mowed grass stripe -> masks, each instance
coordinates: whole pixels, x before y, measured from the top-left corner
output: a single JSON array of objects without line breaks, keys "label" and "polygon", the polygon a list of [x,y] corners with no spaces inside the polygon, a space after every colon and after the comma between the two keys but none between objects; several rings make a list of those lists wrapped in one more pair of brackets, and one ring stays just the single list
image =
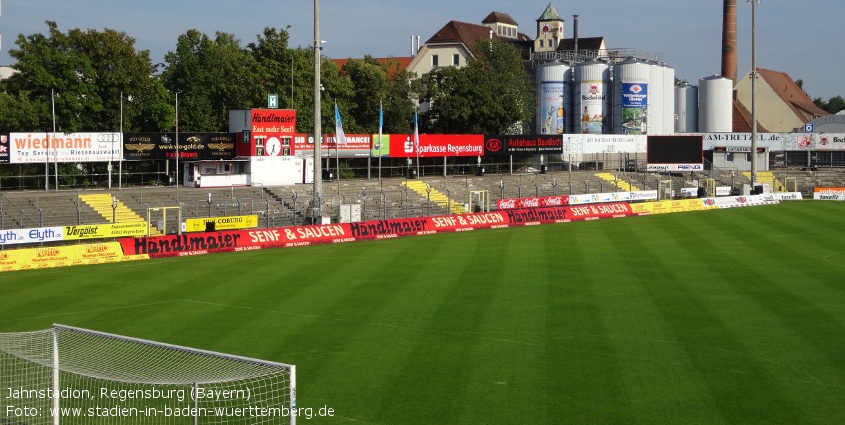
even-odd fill
[{"label": "mowed grass stripe", "polygon": [[[426,311],[420,311],[420,327],[437,332],[407,334],[413,341],[401,364],[397,364],[396,373],[388,385],[389,391],[380,402],[381,412],[379,420],[388,423],[403,423],[425,419],[415,417],[420,407],[425,406],[429,412],[426,419],[430,423],[455,423],[462,414],[478,418],[477,414],[495,414],[496,406],[482,403],[472,397],[481,397],[481,388],[495,385],[495,379],[485,376],[484,369],[497,348],[474,336],[488,331],[488,311],[502,312],[494,303],[494,294],[499,286],[506,284],[493,273],[496,266],[490,260],[488,235],[480,234],[470,237],[454,237],[459,235],[439,235],[429,240],[437,243],[438,262],[430,265],[420,262],[421,276],[417,280],[430,287],[436,303],[427,305]],[[428,278],[426,271],[443,261],[452,261],[462,267],[452,267],[452,276],[435,279]]]},{"label": "mowed grass stripe", "polygon": [[[615,241],[604,256],[604,267],[612,271],[613,298],[601,304],[601,311],[608,330],[608,335],[620,357],[622,371],[619,376],[620,384],[624,389],[623,396],[630,406],[613,413],[625,418],[625,423],[661,423],[672,422],[679,416],[695,418],[691,423],[719,423],[720,417],[707,385],[696,371],[688,350],[676,335],[676,329],[667,322],[663,302],[653,294],[666,291],[662,278],[669,278],[669,286],[676,285],[674,275],[664,275],[662,262],[642,251],[642,245],[655,240],[662,220],[646,219],[628,222],[621,220],[600,227],[607,239]],[[691,259],[674,257],[671,264],[682,268],[690,263]]]},{"label": "mowed grass stripe", "polygon": [[[358,254],[348,260],[326,260],[345,274],[324,289],[335,294],[328,312],[334,312],[334,317],[321,317],[306,323],[294,332],[289,339],[303,347],[325,347],[317,354],[321,363],[331,366],[309,368],[309,356],[302,356],[303,369],[311,370],[313,381],[303,385],[302,391],[307,391],[313,386],[316,404],[335,406],[348,412],[366,412],[370,415],[352,415],[351,420],[370,421],[377,412],[367,411],[384,399],[392,399],[384,382],[392,379],[398,366],[397,356],[408,349],[409,341],[420,337],[416,329],[421,306],[435,301],[421,295],[427,291],[433,297],[438,288],[428,289],[430,277],[426,272],[429,262],[440,263],[445,253],[429,245],[431,241],[419,237],[416,244],[397,244],[392,241],[376,241],[339,247],[341,251]],[[360,397],[358,388],[368,383],[371,390],[367,397]],[[446,271],[450,268],[440,265],[437,270]],[[355,364],[350,369],[349,360]],[[451,281],[446,275],[444,281]]]},{"label": "mowed grass stripe", "polygon": [[[806,288],[794,287],[792,278],[781,273],[774,279],[781,250],[768,241],[768,235],[776,234],[777,230],[767,228],[751,210],[735,210],[719,218],[729,219],[731,224],[742,229],[752,229],[744,221],[749,220],[756,223],[756,231],[764,235],[756,245],[746,243],[752,236],[739,229],[732,229],[723,222],[718,225],[729,231],[721,238],[716,234],[702,234],[687,221],[676,221],[686,228],[685,235],[695,235],[696,243],[679,245],[677,249],[686,249],[692,255],[700,253],[717,253],[719,246],[748,245],[745,250],[759,254],[746,256],[750,261],[740,263],[742,267],[729,272],[722,268],[715,268],[710,271],[716,275],[711,280],[721,291],[701,298],[707,309],[720,318],[746,347],[746,351],[736,350],[735,357],[726,356],[727,363],[743,364],[743,360],[751,360],[763,368],[787,400],[793,400],[797,412],[817,411],[821,405],[828,405],[822,410],[841,411],[837,403],[818,402],[829,398],[829,382],[820,381],[812,373],[808,373],[807,362],[823,359],[808,369],[826,370],[823,355],[833,348],[815,335],[808,340],[806,333],[813,330],[804,326],[813,322],[829,323],[831,318],[819,317],[813,306],[804,301]],[[810,312],[810,321],[796,320],[796,314],[782,314],[789,310]],[[758,417],[774,419],[773,410],[761,408]],[[729,240],[724,238],[736,238],[742,241]],[[776,388],[768,388],[768,394]],[[735,395],[745,394],[744,390]],[[777,403],[770,407],[776,409]]]},{"label": "mowed grass stripe", "polygon": [[[679,407],[693,409],[673,411],[675,416],[700,418],[709,423],[741,423],[748,413],[748,407],[742,405],[751,400],[752,415],[765,419],[777,408],[791,399],[780,392],[776,382],[766,372],[766,368],[753,357],[742,357],[748,350],[743,341],[736,333],[733,322],[716,314],[708,301],[714,296],[723,296],[708,287],[712,278],[702,267],[698,254],[683,249],[688,245],[696,246],[696,239],[713,236],[712,231],[705,236],[684,227],[677,217],[668,217],[652,228],[647,236],[642,234],[631,245],[644,256],[657,259],[668,252],[672,255],[663,261],[657,261],[651,270],[652,276],[661,276],[661,281],[669,284],[648,285],[653,302],[674,334],[674,338],[685,351],[692,366],[686,371],[693,381],[703,382],[707,388],[706,398],[713,401],[710,407],[701,402]],[[775,418],[796,420],[801,417],[779,414]],[[663,243],[664,249],[656,250],[655,240]],[[642,275],[645,282],[650,276]]]},{"label": "mowed grass stripe", "polygon": [[579,227],[568,225],[556,225],[548,229],[535,228],[531,231],[544,232],[550,240],[549,260],[545,266],[545,274],[550,277],[547,289],[545,351],[544,367],[546,371],[544,423],[556,423],[561,420],[571,423],[591,423],[607,421],[617,413],[627,411],[627,405],[618,376],[624,372],[602,317],[600,304],[606,302],[605,293],[612,281],[607,281],[606,268],[601,261],[613,242],[600,237],[591,237],[593,223],[579,223]]},{"label": "mowed grass stripe", "polygon": [[[743,284],[734,285],[733,289],[745,303],[742,310],[732,317],[732,322],[748,322],[747,317],[754,320],[750,323],[743,323],[743,340],[754,345],[749,354],[763,360],[769,365],[770,373],[785,392],[790,392],[796,410],[806,412],[823,412],[835,416],[845,413],[841,403],[837,403],[830,392],[831,386],[839,386],[845,379],[841,365],[841,356],[845,348],[842,339],[845,329],[842,325],[842,303],[841,290],[833,291],[826,288],[831,284],[842,285],[841,279],[833,282],[825,281],[825,274],[813,275],[802,270],[781,266],[784,252],[790,257],[801,257],[803,252],[794,250],[794,243],[775,247],[769,236],[778,233],[777,229],[766,228],[767,220],[736,213],[757,223],[756,229],[765,235],[757,246],[761,251],[761,256],[745,266],[744,272],[754,277]],[[747,240],[750,236],[747,230],[734,229],[736,236]],[[803,233],[789,235],[791,241],[802,243]],[[813,258],[805,258],[805,264],[812,264]],[[778,229],[784,228],[778,221],[768,221],[777,223]],[[831,297],[834,301],[824,301],[824,296]],[[714,306],[713,311],[721,310]],[[733,276],[724,276],[727,280]]]},{"label": "mowed grass stripe", "polygon": [[476,246],[477,267],[466,275],[468,279],[476,279],[478,305],[477,309],[477,325],[463,330],[464,338],[471,343],[467,356],[460,403],[454,407],[449,423],[482,423],[498,417],[504,422],[516,422],[538,410],[535,383],[544,378],[540,367],[545,356],[544,348],[539,337],[545,326],[545,288],[556,280],[556,275],[545,273],[544,266],[555,261],[553,245],[560,243],[547,232],[516,232],[505,230],[493,230],[483,235],[482,243]]}]

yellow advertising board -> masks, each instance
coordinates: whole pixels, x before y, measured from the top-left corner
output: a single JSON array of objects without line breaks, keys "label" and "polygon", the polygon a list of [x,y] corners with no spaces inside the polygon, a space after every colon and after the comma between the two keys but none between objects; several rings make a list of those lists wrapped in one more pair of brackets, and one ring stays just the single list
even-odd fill
[{"label": "yellow advertising board", "polygon": [[698,211],[711,209],[719,207],[705,205],[700,198],[692,199],[636,203],[631,205],[634,215],[641,215],[683,212]]},{"label": "yellow advertising board", "polygon": [[148,259],[148,255],[124,255],[121,246],[118,242],[101,243],[33,248],[14,250],[5,250],[0,253],[0,271],[26,270],[88,264],[108,263],[133,260]]},{"label": "yellow advertising board", "polygon": [[64,226],[63,240],[76,240],[126,237],[143,236],[147,234],[148,229],[147,222],[143,221],[142,222],[120,223],[111,223],[86,225]]},{"label": "yellow advertising board", "polygon": [[5,250],[0,252],[0,271],[10,271],[21,270],[23,262],[19,252],[24,250]]},{"label": "yellow advertising board", "polygon": [[185,219],[185,232],[202,232],[207,230],[207,223],[214,223],[214,231],[223,230],[233,230],[253,228],[258,227],[258,215],[247,215],[243,216],[213,217],[206,218]]},{"label": "yellow advertising board", "polygon": [[647,215],[652,213],[652,202],[646,202],[644,203],[632,203],[631,208],[634,215]]}]

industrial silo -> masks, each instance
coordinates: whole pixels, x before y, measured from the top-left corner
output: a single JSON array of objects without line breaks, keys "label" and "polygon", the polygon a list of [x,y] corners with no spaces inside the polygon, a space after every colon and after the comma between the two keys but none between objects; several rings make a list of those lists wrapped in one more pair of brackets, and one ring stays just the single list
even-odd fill
[{"label": "industrial silo", "polygon": [[727,78],[715,75],[710,77],[700,79],[699,84],[699,119],[698,131],[706,133],[717,132],[731,132],[733,127],[732,116],[732,99],[733,81]]},{"label": "industrial silo", "polygon": [[610,132],[609,121],[611,111],[610,102],[611,98],[610,69],[608,64],[599,60],[591,59],[575,65],[574,100],[573,122],[574,126],[574,132],[585,134],[602,134]]},{"label": "industrial silo", "polygon": [[682,83],[674,89],[675,97],[675,113],[677,117],[675,128],[675,133],[689,133],[698,132],[698,87],[686,83]]},{"label": "industrial silo", "polygon": [[572,70],[569,65],[557,62],[540,65],[537,69],[537,101],[538,107],[537,132],[544,135],[570,133],[572,132],[571,112],[572,108],[572,92],[571,88]]},{"label": "industrial silo", "polygon": [[675,80],[675,69],[664,65],[663,78],[664,76],[663,85],[664,95],[662,100],[663,106],[662,128],[659,134],[673,134],[676,120],[675,111],[675,98],[674,94]]},{"label": "industrial silo", "polygon": [[615,134],[648,134],[648,112],[649,91],[652,71],[650,65],[636,58],[630,58],[616,64],[613,69],[614,84],[613,82],[613,115],[612,120]]},{"label": "industrial silo", "polygon": [[665,67],[661,63],[651,62],[649,64],[651,73],[648,97],[646,118],[647,118],[646,134],[661,134],[664,119],[663,115],[664,87],[664,75]]}]

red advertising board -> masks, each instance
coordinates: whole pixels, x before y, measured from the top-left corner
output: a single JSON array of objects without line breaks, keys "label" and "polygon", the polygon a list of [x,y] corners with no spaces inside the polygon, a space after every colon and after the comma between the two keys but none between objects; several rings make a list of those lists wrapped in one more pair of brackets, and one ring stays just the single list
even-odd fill
[{"label": "red advertising board", "polygon": [[550,196],[526,198],[521,198],[501,199],[497,201],[497,209],[502,210],[508,209],[523,208],[549,207],[560,206],[565,206],[569,205],[569,195],[560,195],[558,196]]},{"label": "red advertising board", "polygon": [[508,227],[509,223],[507,215],[501,212],[491,212],[489,213],[478,213],[462,215],[456,215],[433,217],[430,218],[434,227],[437,232],[473,230],[484,228],[495,228]]},{"label": "red advertising board", "polygon": [[529,225],[553,223],[558,223],[609,218],[625,217],[633,215],[630,204],[622,202],[583,206],[559,207],[547,207],[504,210],[511,225]]},{"label": "red advertising board", "polygon": [[[346,144],[338,143],[335,134],[328,134],[323,136],[320,147],[321,151],[321,157],[326,158],[345,158],[366,157],[371,154],[372,140],[372,135],[366,134],[346,134]],[[309,134],[296,134],[294,138],[294,147],[296,152],[296,156],[303,157],[313,157],[314,141],[313,135]]]},{"label": "red advertising board", "polygon": [[383,143],[389,143],[390,149],[389,157],[394,158],[439,157],[461,157],[484,156],[484,139],[484,135],[459,135],[437,134],[420,134],[418,151],[415,145],[413,134],[390,134],[383,137]]},{"label": "red advertising board", "polygon": [[[253,109],[249,111],[250,126],[249,137],[245,144],[243,138],[245,134],[240,134],[241,143],[238,143],[238,155],[248,156],[289,156],[295,153],[292,142],[296,127],[296,110],[272,109]],[[244,155],[243,144],[249,145],[248,152]]]},{"label": "red advertising board", "polygon": [[349,224],[304,226],[277,228],[197,233],[151,237],[124,238],[119,240],[125,255],[147,255],[151,258],[194,255],[222,252],[233,252],[328,243],[348,242],[353,241]]},{"label": "red advertising board", "polygon": [[301,246],[319,244],[350,242],[355,241],[349,223],[340,223],[342,224],[303,226],[282,228],[285,240],[285,246]]},{"label": "red advertising board", "polygon": [[323,225],[295,226],[279,228],[197,233],[151,237],[123,238],[119,240],[124,255],[146,255],[151,258],[207,254],[212,253],[347,242],[479,229],[484,228],[497,228],[519,225],[543,224],[628,216],[633,214],[629,204],[621,202],[595,205],[524,208],[509,209],[495,212],[385,220]]}]

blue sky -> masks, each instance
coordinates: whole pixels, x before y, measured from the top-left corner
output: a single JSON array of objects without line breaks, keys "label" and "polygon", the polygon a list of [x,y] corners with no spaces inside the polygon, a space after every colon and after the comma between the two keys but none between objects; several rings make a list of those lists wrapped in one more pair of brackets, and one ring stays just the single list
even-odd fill
[{"label": "blue sky", "polygon": [[[234,34],[245,45],[255,40],[265,27],[290,28],[292,46],[306,46],[313,42],[313,0],[153,0],[131,1],[105,0],[4,0],[2,4],[0,65],[12,64],[8,54],[17,36],[46,33],[45,21],[55,21],[63,33],[73,28],[102,30],[108,28],[121,31],[136,39],[136,49],[149,49],[153,62],[161,62],[165,53],[174,50],[177,37],[190,29],[196,29],[212,37],[218,31]],[[715,0],[595,0],[580,2],[555,0],[551,3],[565,22],[565,37],[573,37],[572,15],[579,14],[579,35],[583,37],[604,36],[609,48],[629,48],[661,54],[668,66],[675,68],[677,77],[698,85],[698,79],[720,73],[722,2]],[[477,24],[492,11],[509,13],[520,26],[520,31],[535,37],[536,20],[549,4],[549,0],[391,0],[320,0],[320,25],[325,55],[334,58],[373,56],[410,56],[412,35],[420,36],[423,42],[452,19]],[[763,0],[756,5],[757,29],[757,62],[759,67],[785,72],[795,79],[804,79],[805,89],[812,98],[820,97],[826,100],[835,95],[845,96],[845,48],[842,41],[842,20],[845,15],[845,0]],[[740,78],[751,69],[751,5],[745,0],[737,0]]]}]

